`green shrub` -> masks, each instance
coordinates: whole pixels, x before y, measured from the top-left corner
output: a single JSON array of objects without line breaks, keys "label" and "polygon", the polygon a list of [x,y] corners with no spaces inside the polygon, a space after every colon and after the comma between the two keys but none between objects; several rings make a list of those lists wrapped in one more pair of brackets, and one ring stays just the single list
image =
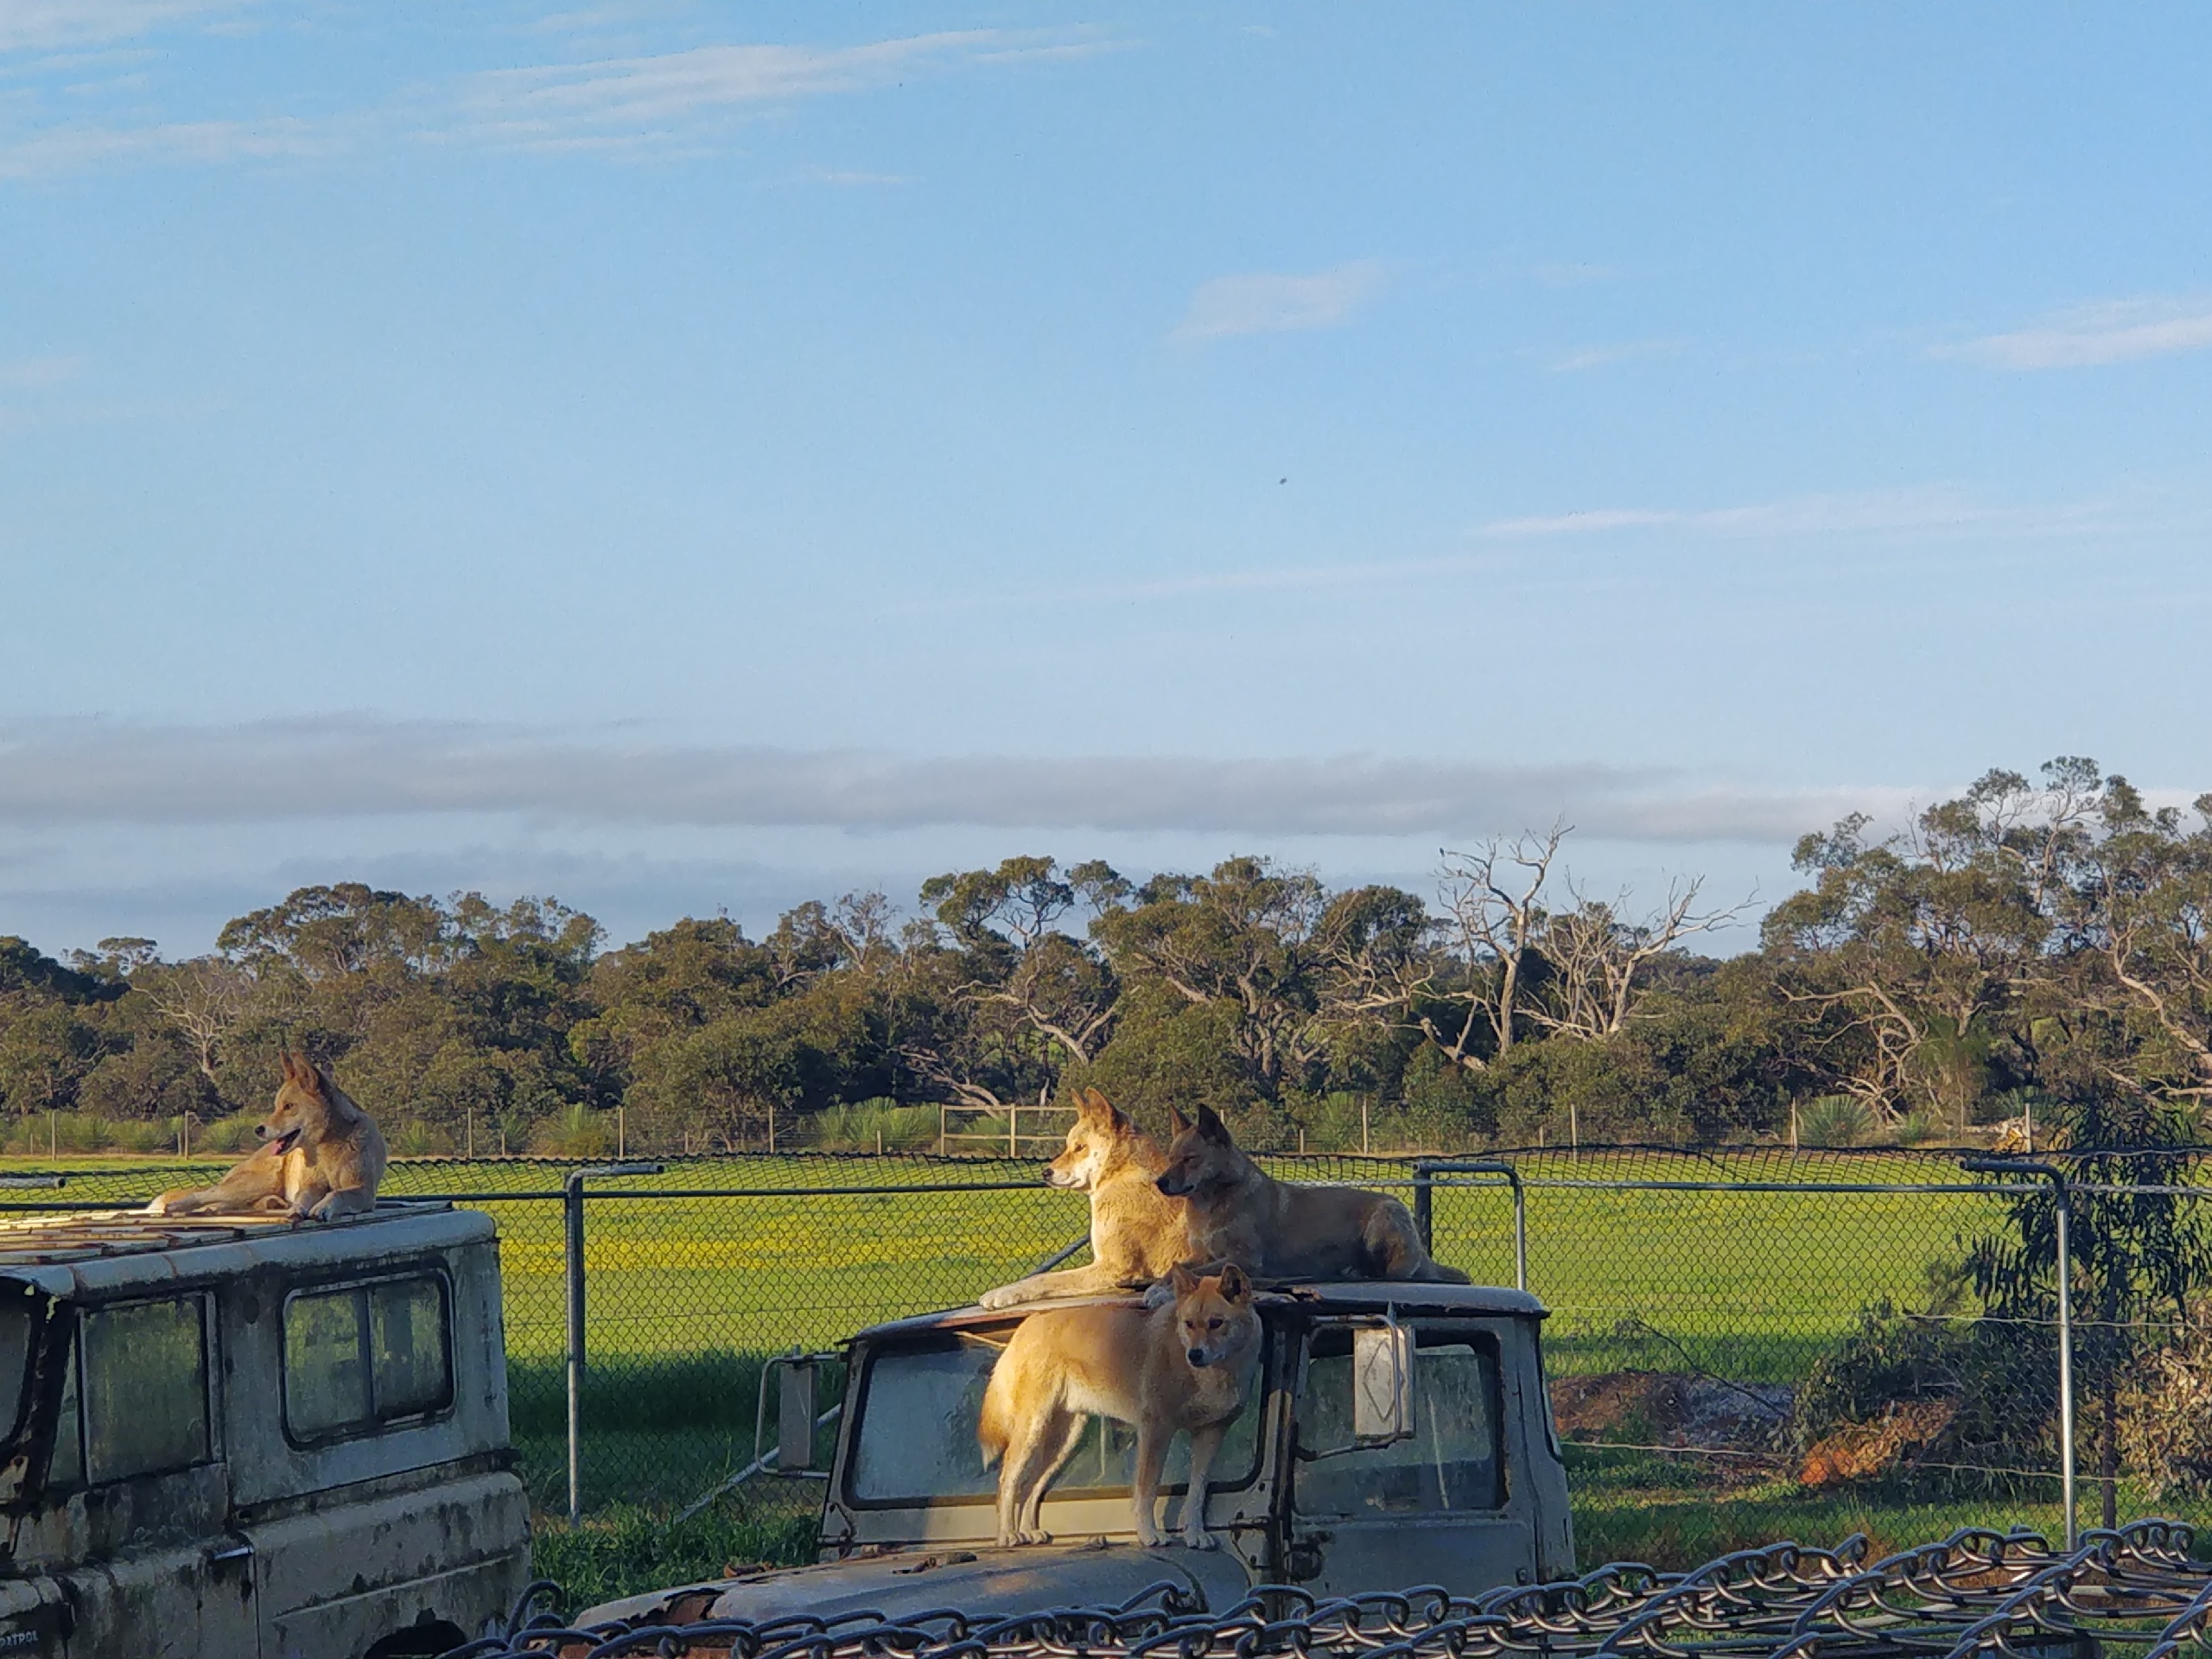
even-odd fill
[{"label": "green shrub", "polygon": [[175,1150],[176,1138],[175,1132],[166,1124],[139,1120],[127,1120],[115,1125],[111,1144],[119,1150],[137,1154],[151,1154]]},{"label": "green shrub", "polygon": [[1847,1147],[1863,1144],[1872,1138],[1875,1127],[1872,1116],[1864,1103],[1846,1094],[1818,1096],[1798,1109],[1798,1136],[1801,1145],[1819,1147]]},{"label": "green shrub", "polygon": [[454,1149],[450,1137],[440,1129],[419,1119],[410,1119],[397,1126],[389,1138],[389,1149],[393,1154],[408,1157],[423,1157],[449,1154]]},{"label": "green shrub", "polygon": [[2212,1494],[2212,1301],[2195,1301],[2173,1342],[2148,1354],[2139,1362],[2120,1396],[2119,1440],[2131,1472],[2139,1478],[2155,1501],[2171,1496],[2201,1498]]},{"label": "green shrub", "polygon": [[[887,1096],[855,1103],[835,1104],[815,1115],[809,1127],[810,1143],[824,1150],[874,1152],[880,1144],[884,1151],[933,1148],[939,1129],[938,1109],[933,1104],[901,1105]],[[1058,1118],[1038,1120],[1040,1124],[1058,1122]]]},{"label": "green shrub", "polygon": [[255,1131],[261,1119],[253,1114],[239,1114],[214,1120],[194,1129],[194,1149],[228,1154],[244,1154],[251,1150],[260,1143]]},{"label": "green shrub", "polygon": [[1906,1147],[1921,1146],[1934,1139],[1938,1130],[1933,1113],[1923,1110],[1906,1114],[1898,1119],[1891,1130],[1896,1145]]},{"label": "green shrub", "polygon": [[1957,1262],[1931,1262],[1920,1306],[1908,1309],[1885,1297],[1863,1308],[1858,1328],[1817,1361],[1795,1397],[1791,1428],[1801,1451],[1844,1427],[1878,1421],[1897,1408],[1930,1399],[1955,1402],[1956,1412],[1937,1439],[1917,1453],[1921,1467],[1896,1471],[1891,1483],[1914,1492],[2012,1491],[2020,1478],[2011,1471],[2055,1467],[2056,1408],[2052,1351],[2044,1341],[2025,1341],[2014,1322],[1988,1318],[1971,1305],[1969,1273]]},{"label": "green shrub", "polygon": [[532,1151],[559,1157],[593,1158],[605,1157],[613,1152],[615,1138],[603,1115],[577,1104],[540,1124],[530,1140]]}]

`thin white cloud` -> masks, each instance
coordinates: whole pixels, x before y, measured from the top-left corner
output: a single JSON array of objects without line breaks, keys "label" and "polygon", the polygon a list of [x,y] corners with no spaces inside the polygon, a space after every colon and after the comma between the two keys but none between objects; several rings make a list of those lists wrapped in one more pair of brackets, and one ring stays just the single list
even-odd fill
[{"label": "thin white cloud", "polygon": [[1674,528],[1719,537],[1760,537],[1991,529],[2044,531],[2085,526],[2092,515],[2077,508],[2013,508],[1989,505],[1948,486],[1928,486],[1904,490],[1812,494],[1764,503],[1707,509],[1611,508],[1503,518],[1479,525],[1476,533],[1489,538],[1519,538],[1587,535],[1657,528]]},{"label": "thin white cloud", "polygon": [[1587,371],[1641,358],[1677,354],[1683,349],[1683,342],[1677,340],[1656,340],[1587,347],[1573,352],[1549,365],[1554,372],[1572,372]]},{"label": "thin white cloud", "polygon": [[1992,367],[2016,371],[2103,365],[2148,357],[2212,347],[2212,299],[2140,299],[2101,302],[2062,313],[2035,327],[1938,349],[1937,355],[1959,357]]},{"label": "thin white cloud", "polygon": [[1324,328],[1340,325],[1382,288],[1384,269],[1378,262],[1362,259],[1307,275],[1256,273],[1228,276],[1209,281],[1195,290],[1185,315],[1169,337],[1179,342],[1194,344],[1234,336]]},{"label": "thin white cloud", "polygon": [[51,49],[109,43],[150,34],[172,26],[239,12],[251,0],[0,0],[0,52]]},{"label": "thin white cloud", "polygon": [[165,727],[83,720],[0,727],[0,824],[29,832],[99,823],[169,826],[499,815],[567,823],[728,827],[822,826],[874,832],[944,826],[1303,836],[1477,836],[1570,817],[1590,837],[1653,842],[1735,841],[1781,845],[1856,808],[1894,814],[1909,798],[1894,789],[1779,790],[1705,781],[1667,771],[1590,765],[1503,766],[1357,754],[1310,758],[899,756],[865,752],[640,744],[463,722],[407,722],[350,716],[266,721],[236,727]]},{"label": "thin white cloud", "polygon": [[756,44],[710,45],[673,53],[491,71],[471,77],[458,99],[465,133],[520,147],[627,146],[646,138],[683,135],[735,111],[820,96],[868,91],[926,70],[957,65],[1087,55],[1117,43],[1052,37],[1037,33],[982,29],[942,32],[838,48]]},{"label": "thin white cloud", "polygon": [[807,176],[814,181],[844,188],[862,188],[898,186],[916,182],[915,175],[847,169],[817,168],[810,171]]},{"label": "thin white cloud", "polygon": [[[1086,56],[1132,44],[1070,30],[981,30],[931,34],[841,48],[742,44],[480,73],[385,106],[317,118],[215,118],[133,125],[86,121],[36,125],[0,136],[0,179],[48,176],[106,164],[176,162],[208,163],[325,155],[405,130],[435,140],[547,151],[630,151],[660,156],[709,153],[718,128],[741,111],[830,93],[861,92],[944,69]],[[70,39],[117,38],[137,27],[238,10],[186,0],[90,0]],[[0,42],[57,41],[77,8],[65,0],[0,0]],[[823,181],[851,185],[906,182],[902,175],[849,172],[828,175]]]},{"label": "thin white cloud", "polygon": [[214,120],[122,128],[60,126],[10,143],[0,142],[0,178],[30,178],[67,173],[105,163],[125,162],[223,162],[239,160],[292,158],[326,153],[339,146],[338,130],[284,117],[264,121]]}]

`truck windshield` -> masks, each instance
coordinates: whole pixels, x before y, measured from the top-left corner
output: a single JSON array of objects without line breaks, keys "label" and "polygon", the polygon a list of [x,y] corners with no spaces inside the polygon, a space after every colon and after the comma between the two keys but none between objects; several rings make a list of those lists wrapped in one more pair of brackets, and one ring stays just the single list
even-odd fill
[{"label": "truck windshield", "polygon": [[[913,1345],[879,1351],[868,1363],[848,1485],[852,1501],[885,1506],[949,1501],[987,1501],[996,1494],[996,1471],[984,1467],[976,1436],[981,1401],[999,1350],[996,1344],[973,1338],[949,1333]],[[1133,1475],[1135,1435],[1126,1427],[1094,1418],[1069,1464],[1050,1490],[1052,1497],[1094,1496],[1128,1491]],[[1217,1491],[1244,1484],[1255,1471],[1261,1383],[1267,1370],[1264,1351],[1247,1391],[1244,1408],[1230,1427],[1208,1482]],[[1179,1433],[1169,1452],[1162,1490],[1180,1491],[1188,1475],[1188,1438]]]}]

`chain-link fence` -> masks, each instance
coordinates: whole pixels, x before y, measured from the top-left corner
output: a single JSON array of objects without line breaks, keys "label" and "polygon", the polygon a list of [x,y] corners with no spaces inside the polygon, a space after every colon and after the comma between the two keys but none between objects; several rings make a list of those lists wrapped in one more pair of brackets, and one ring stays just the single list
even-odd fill
[{"label": "chain-link fence", "polygon": [[[2059,1530],[2068,1408],[2088,1520],[2109,1483],[2121,1514],[2151,1503],[2186,1514],[2212,1476],[2212,1336],[2190,1312],[2192,1286],[2155,1281],[2160,1260],[2192,1268],[2200,1192],[2189,1177],[2141,1183],[2063,1154],[1993,1173],[1951,1154],[1748,1148],[1688,1152],[1637,1149],[1514,1152],[1478,1160],[1287,1157],[1264,1160],[1281,1179],[1355,1182],[1398,1192],[1429,1228],[1436,1254],[1484,1282],[1525,1284],[1548,1304],[1551,1389],[1590,1557],[1619,1554],[1651,1524],[1679,1525],[1693,1554],[1718,1504],[1737,1510],[1742,1535],[1840,1535],[1835,1506],[1878,1502],[1973,1518],[2025,1517]],[[832,1346],[866,1324],[960,1304],[1061,1254],[1083,1261],[1086,1201],[1042,1187],[1032,1161],[805,1154],[703,1157],[579,1175],[574,1163],[537,1160],[397,1161],[386,1196],[446,1196],[486,1209],[500,1227],[514,1432],[535,1500],[548,1509],[631,1503],[675,1510],[753,1465],[762,1446],[759,1378],[768,1355]],[[4,1176],[12,1210],[131,1202],[221,1167],[142,1165],[111,1172]],[[2053,1235],[2062,1210],[2075,1223],[2072,1309],[2059,1306]],[[798,1483],[751,1482],[748,1503],[810,1503]],[[571,1440],[569,1367],[573,1311],[582,1343]]]}]

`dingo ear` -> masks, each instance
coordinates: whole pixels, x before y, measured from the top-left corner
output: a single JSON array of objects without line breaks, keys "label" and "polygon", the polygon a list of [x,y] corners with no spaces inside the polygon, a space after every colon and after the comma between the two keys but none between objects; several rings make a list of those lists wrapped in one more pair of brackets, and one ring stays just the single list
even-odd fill
[{"label": "dingo ear", "polygon": [[1192,1128],[1192,1122],[1183,1115],[1179,1108],[1171,1103],[1169,1109],[1171,1129],[1173,1133],[1179,1135]]},{"label": "dingo ear", "polygon": [[302,1056],[296,1080],[304,1092],[318,1099],[325,1097],[325,1082],[320,1067]]},{"label": "dingo ear", "polygon": [[1199,1281],[1186,1266],[1179,1263],[1171,1268],[1170,1281],[1178,1299],[1189,1296],[1198,1289]]},{"label": "dingo ear", "polygon": [[1097,1121],[1105,1126],[1116,1130],[1125,1130],[1131,1126],[1131,1119],[1096,1089],[1087,1089],[1085,1093],[1090,1103],[1096,1109]]},{"label": "dingo ear", "polygon": [[298,1075],[298,1062],[292,1052],[288,1049],[280,1050],[280,1065],[283,1077],[285,1081],[296,1081]]},{"label": "dingo ear", "polygon": [[1232,1144],[1230,1135],[1224,1123],[1209,1105],[1200,1103],[1196,1126],[1203,1138],[1222,1144]]},{"label": "dingo ear", "polygon": [[1251,1284],[1240,1267],[1232,1262],[1224,1267],[1218,1281],[1221,1295],[1232,1301],[1248,1300],[1252,1292]]}]

